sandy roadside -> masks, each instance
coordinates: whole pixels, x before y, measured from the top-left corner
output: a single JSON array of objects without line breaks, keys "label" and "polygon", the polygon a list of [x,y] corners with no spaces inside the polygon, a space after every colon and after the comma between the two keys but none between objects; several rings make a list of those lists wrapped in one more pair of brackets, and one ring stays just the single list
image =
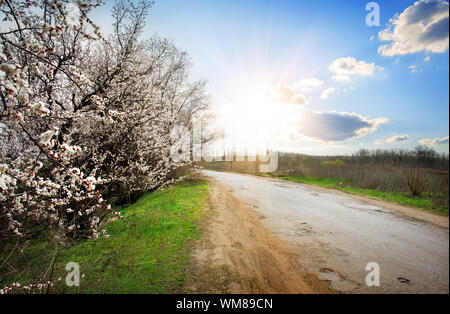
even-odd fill
[{"label": "sandy roadside", "polygon": [[275,236],[260,221],[261,217],[244,203],[232,195],[226,187],[214,180],[210,180],[211,186],[208,214],[209,218],[203,229],[203,236],[195,249],[194,255],[195,260],[191,268],[185,291],[189,293],[315,293],[336,293],[328,288],[329,283],[318,279],[315,275],[305,272],[298,263],[298,254]]}]

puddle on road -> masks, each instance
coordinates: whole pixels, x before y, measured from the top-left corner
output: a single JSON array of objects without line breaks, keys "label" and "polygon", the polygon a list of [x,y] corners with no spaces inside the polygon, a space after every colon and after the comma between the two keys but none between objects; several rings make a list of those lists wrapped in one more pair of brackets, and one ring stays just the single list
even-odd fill
[{"label": "puddle on road", "polygon": [[338,273],[328,268],[322,268],[319,273],[319,279],[321,280],[330,281],[330,288],[337,291],[342,292],[349,292],[357,288],[357,284],[353,282],[346,280]]},{"label": "puddle on road", "polygon": [[332,271],[328,271],[324,272],[320,272],[319,274],[319,278],[320,280],[337,281],[341,279],[339,275],[336,273]]}]

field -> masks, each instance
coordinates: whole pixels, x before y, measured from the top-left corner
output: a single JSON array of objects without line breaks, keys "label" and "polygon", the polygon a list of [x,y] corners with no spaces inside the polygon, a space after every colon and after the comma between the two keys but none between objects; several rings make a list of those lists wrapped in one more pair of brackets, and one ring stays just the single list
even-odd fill
[{"label": "field", "polygon": [[[95,241],[90,240],[76,244],[63,250],[57,246],[55,252],[55,243],[50,239],[43,237],[31,240],[30,245],[21,252],[17,251],[6,259],[11,247],[2,247],[0,253],[3,261],[0,265],[0,286],[14,282],[26,283],[42,274],[42,281],[56,281],[55,285],[48,290],[49,293],[173,293],[181,289],[186,278],[185,268],[189,265],[191,244],[201,236],[198,225],[203,218],[205,203],[208,197],[208,182],[200,180],[189,180],[172,187],[145,195],[132,205],[123,207],[121,211],[126,221],[118,220],[110,221],[106,227],[110,238],[100,238]],[[65,267],[68,262],[79,262],[81,278],[79,287],[66,287],[65,282]],[[61,281],[57,282],[57,277],[62,277]]]}]

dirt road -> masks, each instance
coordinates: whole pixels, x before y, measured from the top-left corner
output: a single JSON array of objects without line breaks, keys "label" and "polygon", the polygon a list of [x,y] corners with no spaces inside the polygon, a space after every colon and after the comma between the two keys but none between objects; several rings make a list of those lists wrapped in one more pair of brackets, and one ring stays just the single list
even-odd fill
[{"label": "dirt road", "polygon": [[[206,175],[217,181],[212,188],[212,206],[215,212],[209,238],[197,252],[197,259],[215,267],[226,266],[230,278],[236,275],[236,280],[216,288],[227,286],[224,292],[270,292],[303,293],[326,292],[328,286],[335,292],[370,293],[448,293],[449,273],[449,246],[448,217],[423,216],[422,212],[399,206],[304,185],[236,174],[204,171]],[[368,272],[364,269],[369,262],[377,262],[380,267],[380,287],[367,287],[364,281]]]},{"label": "dirt road", "polygon": [[195,250],[195,263],[188,272],[194,273],[189,277],[187,286],[183,292],[196,293],[334,293],[328,287],[328,283],[307,272],[301,270],[297,254],[294,250],[274,236],[260,221],[263,217],[255,212],[247,205],[232,195],[225,186],[212,179],[207,222],[204,227],[204,235]]}]

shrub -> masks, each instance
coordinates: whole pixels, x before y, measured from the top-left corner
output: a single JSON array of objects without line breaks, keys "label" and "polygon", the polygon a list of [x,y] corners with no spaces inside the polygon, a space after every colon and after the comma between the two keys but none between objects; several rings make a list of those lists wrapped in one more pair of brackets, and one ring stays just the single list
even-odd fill
[{"label": "shrub", "polygon": [[405,168],[404,173],[406,184],[408,188],[412,195],[418,197],[422,195],[422,194],[426,189],[428,185],[428,178],[425,176],[427,175],[423,170],[415,168],[409,168],[411,169],[406,169]]}]

